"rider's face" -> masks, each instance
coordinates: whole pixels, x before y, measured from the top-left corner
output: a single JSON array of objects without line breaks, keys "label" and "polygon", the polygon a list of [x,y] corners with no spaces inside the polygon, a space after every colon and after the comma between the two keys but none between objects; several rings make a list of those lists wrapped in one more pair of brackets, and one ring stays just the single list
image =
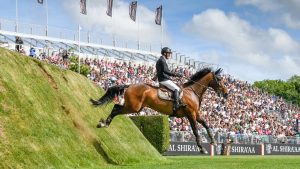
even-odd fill
[{"label": "rider's face", "polygon": [[166,53],[165,56],[166,59],[170,59],[172,54],[173,53]]}]

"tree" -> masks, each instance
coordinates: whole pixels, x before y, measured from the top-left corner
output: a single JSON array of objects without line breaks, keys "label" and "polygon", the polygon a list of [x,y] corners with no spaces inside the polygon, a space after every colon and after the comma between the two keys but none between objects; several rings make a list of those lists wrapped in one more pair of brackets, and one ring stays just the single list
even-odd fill
[{"label": "tree", "polygon": [[[78,72],[78,66],[79,68],[78,62],[78,58],[77,56],[73,54],[70,59],[70,64],[69,69],[73,71]],[[83,76],[87,76],[91,71],[90,67],[88,65],[80,64],[80,74],[85,75]]]},{"label": "tree", "polygon": [[258,81],[254,82],[254,86],[255,86],[271,94],[282,97],[287,100],[287,101],[297,105],[300,106],[300,76],[294,75],[285,82],[286,81],[278,80],[268,80]]}]

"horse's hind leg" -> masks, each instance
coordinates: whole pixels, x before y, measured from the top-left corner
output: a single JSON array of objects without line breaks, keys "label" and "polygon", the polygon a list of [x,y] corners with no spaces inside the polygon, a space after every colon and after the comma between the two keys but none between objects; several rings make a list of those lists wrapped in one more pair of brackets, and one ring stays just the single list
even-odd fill
[{"label": "horse's hind leg", "polygon": [[211,129],[210,130],[207,124],[202,118],[198,117],[197,116],[197,121],[202,124],[202,125],[206,130],[211,141],[211,144],[216,146],[216,142],[214,137],[213,136]]},{"label": "horse's hind leg", "polygon": [[122,109],[125,107],[122,105],[115,104],[110,114],[107,118],[106,120],[102,119],[100,119],[99,124],[98,122],[97,128],[108,127],[115,116],[116,116],[122,113]]},{"label": "horse's hind leg", "polygon": [[207,154],[208,154],[207,150],[203,147],[202,147],[201,143],[201,139],[196,126],[196,120],[194,118],[190,117],[188,117],[190,124],[192,128],[194,134],[196,138],[196,142],[198,147],[199,147],[200,151],[200,153]]}]

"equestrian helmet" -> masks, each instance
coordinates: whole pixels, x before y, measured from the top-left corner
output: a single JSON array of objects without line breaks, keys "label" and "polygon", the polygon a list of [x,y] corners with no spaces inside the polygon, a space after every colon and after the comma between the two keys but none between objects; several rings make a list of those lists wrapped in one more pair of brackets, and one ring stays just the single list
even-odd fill
[{"label": "equestrian helmet", "polygon": [[161,53],[163,56],[163,53],[172,53],[171,49],[167,47],[163,47],[165,48],[162,48]]}]

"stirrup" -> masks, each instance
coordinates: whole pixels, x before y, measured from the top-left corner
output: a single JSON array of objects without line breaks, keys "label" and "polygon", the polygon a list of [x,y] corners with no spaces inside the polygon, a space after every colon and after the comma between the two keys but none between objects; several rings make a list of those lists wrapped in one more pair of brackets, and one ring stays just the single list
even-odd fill
[{"label": "stirrup", "polygon": [[179,108],[184,108],[187,106],[185,104],[179,103],[177,106],[173,105],[173,111],[175,114],[181,109]]},{"label": "stirrup", "polygon": [[173,106],[173,110],[171,111],[173,111],[173,115],[176,115],[178,113],[179,109],[180,108],[175,109]]},{"label": "stirrup", "polygon": [[178,106],[179,108],[182,107],[183,107],[183,108],[187,106],[180,98]]}]

